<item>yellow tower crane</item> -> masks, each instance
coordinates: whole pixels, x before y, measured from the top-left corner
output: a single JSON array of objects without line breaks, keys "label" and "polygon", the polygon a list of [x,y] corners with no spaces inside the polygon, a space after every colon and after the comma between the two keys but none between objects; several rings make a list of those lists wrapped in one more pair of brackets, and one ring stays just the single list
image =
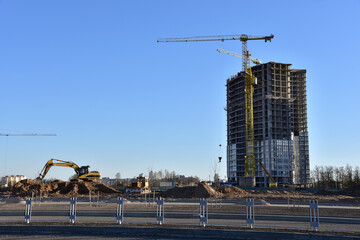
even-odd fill
[{"label": "yellow tower crane", "polygon": [[[242,35],[228,35],[208,36],[198,36],[194,37],[176,38],[162,38],[157,40],[157,42],[189,42],[210,41],[223,41],[221,42],[228,40],[240,40],[242,43],[242,55],[246,56],[247,50],[247,41],[252,40],[265,40],[265,42],[270,41],[273,37],[274,39],[274,35],[272,34],[268,36],[252,36],[244,34],[240,34]],[[243,60],[243,69],[241,70],[245,71],[247,62],[244,58]]]},{"label": "yellow tower crane", "polygon": [[272,182],[268,184],[271,187],[277,187],[277,183],[259,159],[256,159],[254,152],[254,135],[253,112],[253,95],[254,87],[257,83],[257,79],[252,73],[251,68],[250,61],[257,65],[263,63],[258,59],[251,58],[248,50],[246,55],[242,55],[238,53],[225,50],[221,49],[217,49],[218,53],[223,53],[244,59],[247,61],[247,68],[245,72],[244,70],[245,76],[245,89],[246,127],[246,145],[245,168],[245,177],[251,177],[255,176],[256,162],[257,161],[263,169],[268,176]]},{"label": "yellow tower crane", "polygon": [[245,168],[245,177],[251,177],[255,176],[256,164],[255,152],[254,143],[254,133],[253,112],[253,97],[254,87],[257,83],[257,78],[252,74],[250,60],[256,64],[261,64],[261,60],[250,58],[250,54],[248,50],[244,56],[238,53],[228,51],[220,49],[217,49],[218,52],[223,53],[237,57],[242,58],[246,62],[244,71],[245,75],[244,74],[245,82],[245,114],[246,136],[246,145]]},{"label": "yellow tower crane", "polygon": [[157,42],[187,42],[210,41],[240,40],[242,43],[242,60],[242,69],[245,74],[245,100],[246,122],[246,145],[245,168],[245,177],[249,177],[254,178],[255,174],[256,164],[254,148],[254,136],[253,113],[253,97],[254,85],[256,85],[256,78],[252,75],[250,63],[250,55],[247,49],[247,41],[252,40],[265,40],[265,42],[270,41],[274,36],[273,34],[266,36],[251,36],[244,34],[239,35],[231,35],[209,36],[204,36],[181,38],[163,38],[158,40]]}]

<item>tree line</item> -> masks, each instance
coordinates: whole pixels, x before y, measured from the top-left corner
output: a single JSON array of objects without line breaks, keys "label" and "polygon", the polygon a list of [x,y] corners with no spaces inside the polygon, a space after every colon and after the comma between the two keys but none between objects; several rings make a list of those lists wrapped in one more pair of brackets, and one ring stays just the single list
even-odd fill
[{"label": "tree line", "polygon": [[343,188],[350,187],[356,185],[360,185],[360,168],[357,166],[353,167],[348,164],[344,167],[324,166],[316,166],[311,172],[311,179],[313,187],[320,188]]},{"label": "tree line", "polygon": [[156,171],[152,171],[152,177],[148,180],[150,180],[150,185],[153,186],[158,186],[160,181],[174,181],[176,185],[177,184],[183,184],[185,185],[193,183],[198,183],[200,182],[200,178],[196,176],[192,176],[184,178],[180,175],[178,174],[174,171],[170,171],[168,169]]}]

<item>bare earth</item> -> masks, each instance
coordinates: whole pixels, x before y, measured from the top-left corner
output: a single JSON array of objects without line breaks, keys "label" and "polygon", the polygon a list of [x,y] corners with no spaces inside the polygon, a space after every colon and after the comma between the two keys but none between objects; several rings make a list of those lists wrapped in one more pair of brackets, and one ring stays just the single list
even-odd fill
[{"label": "bare earth", "polygon": [[[320,191],[316,193],[291,189],[257,190],[246,190],[235,187],[224,187],[215,189],[203,182],[195,187],[177,187],[162,193],[161,197],[165,198],[165,208],[166,216],[175,215],[180,216],[166,219],[166,227],[160,227],[155,224],[156,206],[153,199],[154,195],[125,195],[110,187],[99,183],[85,182],[65,182],[39,183],[28,180],[20,182],[10,191],[0,192],[0,239],[64,239],[86,239],[116,238],[120,236],[124,239],[172,239],[195,238],[204,239],[238,239],[238,233],[251,239],[321,239],[326,236],[326,239],[351,239],[359,237],[360,231],[359,217],[360,213],[360,190],[358,186],[335,193],[327,191]],[[318,200],[321,205],[320,214],[321,218],[335,219],[334,223],[321,223],[320,233],[313,233],[309,226],[309,200]],[[252,197],[255,201],[255,212],[257,216],[265,215],[263,221],[260,216],[256,221],[256,231],[247,231],[244,215],[246,213],[245,200]],[[199,198],[207,198],[209,202],[209,224],[206,228],[214,231],[205,231],[198,227]],[[74,196],[78,198],[77,212],[81,213],[77,218],[76,226],[82,227],[80,232],[73,231],[74,226],[67,226],[69,206],[69,198]],[[125,213],[134,213],[134,217],[127,217],[121,228],[114,223],[115,219],[116,201],[117,197],[123,197],[125,201]],[[35,214],[30,225],[23,225],[24,218],[25,198],[31,196],[35,198],[32,210]],[[299,222],[292,220],[266,220],[266,216],[300,218]],[[43,226],[54,226],[51,231],[46,234]],[[67,228],[68,235],[64,235],[62,226]],[[94,227],[98,227],[101,234],[94,232]],[[347,224],[341,224],[342,219],[346,218]],[[19,228],[9,228],[10,224]],[[137,212],[145,217],[136,216]],[[330,228],[331,232],[323,231]]]}]

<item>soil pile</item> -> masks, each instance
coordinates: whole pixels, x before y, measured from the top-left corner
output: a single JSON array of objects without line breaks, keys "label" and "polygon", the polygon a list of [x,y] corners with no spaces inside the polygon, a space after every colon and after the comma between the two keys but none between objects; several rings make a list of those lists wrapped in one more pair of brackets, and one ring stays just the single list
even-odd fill
[{"label": "soil pile", "polygon": [[239,197],[248,195],[248,193],[246,191],[235,186],[230,186],[232,187],[221,187],[217,189],[217,190],[225,196],[229,196]]},{"label": "soil pile", "polygon": [[89,192],[95,193],[100,192],[98,193],[103,194],[120,193],[117,190],[101,183],[93,182],[74,181],[70,182],[65,182],[58,180],[48,183],[40,183],[36,181],[30,179],[26,179],[19,182],[13,187],[12,193],[18,195],[28,195],[32,192],[38,193],[40,192],[44,195],[53,195],[57,196],[66,195],[76,195],[89,194]]},{"label": "soil pile", "polygon": [[322,189],[318,191],[314,194],[317,195],[328,196],[332,195],[336,195],[339,193],[332,191],[331,191],[327,189]]},{"label": "soil pile", "polygon": [[360,197],[360,185],[355,185],[348,188],[343,189],[339,191],[333,191],[326,189],[322,189],[316,192],[315,195],[331,196],[332,195],[336,196],[341,195],[353,197]]},{"label": "soil pile", "polygon": [[199,186],[188,186],[186,187],[182,186],[178,186],[172,189],[170,189],[161,194],[163,195],[162,196],[166,198],[202,198],[217,197],[221,197],[219,196],[223,195],[215,190],[205,182],[202,182],[197,185]]},{"label": "soil pile", "polygon": [[345,189],[338,192],[338,194],[343,195],[355,197],[360,197],[360,185],[356,185]]}]

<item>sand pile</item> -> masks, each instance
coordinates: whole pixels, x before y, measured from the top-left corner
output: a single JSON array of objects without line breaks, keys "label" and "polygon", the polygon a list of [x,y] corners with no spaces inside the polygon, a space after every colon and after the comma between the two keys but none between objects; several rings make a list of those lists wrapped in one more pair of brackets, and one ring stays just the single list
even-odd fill
[{"label": "sand pile", "polygon": [[217,197],[221,197],[219,196],[223,195],[215,190],[205,182],[202,182],[197,185],[199,186],[186,186],[188,187],[180,186],[168,190],[163,193],[162,196],[166,198],[202,198]]},{"label": "sand pile", "polygon": [[246,191],[235,186],[230,186],[232,187],[219,187],[217,190],[225,196],[232,196],[236,197],[241,196],[245,196],[249,194]]},{"label": "sand pile", "polygon": [[58,180],[48,183],[40,183],[33,180],[27,179],[19,182],[14,186],[12,192],[17,195],[28,195],[32,192],[40,192],[45,195],[54,195],[58,196],[65,195],[89,194],[89,192],[96,193],[98,192],[102,194],[120,193],[117,190],[101,183],[93,182],[74,181],[70,182],[65,182]]}]

